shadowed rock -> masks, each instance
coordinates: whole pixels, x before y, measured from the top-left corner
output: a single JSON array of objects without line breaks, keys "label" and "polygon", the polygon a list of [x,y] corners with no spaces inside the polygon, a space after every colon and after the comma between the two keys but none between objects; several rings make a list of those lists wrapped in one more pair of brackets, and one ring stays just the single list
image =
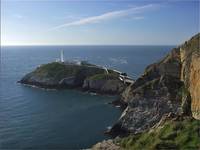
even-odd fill
[{"label": "shadowed rock", "polygon": [[[149,129],[161,120],[162,116],[166,114],[172,113],[176,115],[191,115],[191,112],[195,118],[199,118],[200,104],[200,62],[200,57],[199,40],[200,34],[198,34],[192,38],[179,47],[172,49],[168,55],[158,62],[148,66],[145,70],[142,76],[137,79],[135,83],[126,88],[126,89],[122,94],[121,101],[124,101],[128,105],[126,109],[123,113],[118,122],[113,127],[110,132],[113,136],[121,132],[117,130],[123,129],[121,130],[134,134],[142,132]],[[114,128],[117,124],[118,128]]]}]

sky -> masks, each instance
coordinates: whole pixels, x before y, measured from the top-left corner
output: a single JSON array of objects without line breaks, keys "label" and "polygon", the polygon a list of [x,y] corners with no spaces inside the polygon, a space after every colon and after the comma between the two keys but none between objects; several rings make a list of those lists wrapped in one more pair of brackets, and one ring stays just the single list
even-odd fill
[{"label": "sky", "polygon": [[200,21],[199,17],[200,1],[198,0],[127,0],[64,0],[1,0],[1,45],[175,45],[183,43],[186,40],[200,31]]}]

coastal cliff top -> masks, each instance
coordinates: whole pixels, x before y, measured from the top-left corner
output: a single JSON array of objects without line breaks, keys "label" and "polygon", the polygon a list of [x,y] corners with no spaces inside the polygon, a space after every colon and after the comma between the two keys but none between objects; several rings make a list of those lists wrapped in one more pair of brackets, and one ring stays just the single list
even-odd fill
[{"label": "coastal cliff top", "polygon": [[[87,65],[85,64],[79,65],[71,63],[63,63],[57,62],[54,62],[50,63],[42,65],[32,72],[32,74],[36,75],[40,77],[52,78],[53,79],[57,81],[59,81],[64,78],[77,75],[83,73],[83,74],[88,76],[94,74],[101,74],[105,73],[105,70],[94,65],[89,64]],[[87,74],[84,74],[84,70],[85,72]]]}]

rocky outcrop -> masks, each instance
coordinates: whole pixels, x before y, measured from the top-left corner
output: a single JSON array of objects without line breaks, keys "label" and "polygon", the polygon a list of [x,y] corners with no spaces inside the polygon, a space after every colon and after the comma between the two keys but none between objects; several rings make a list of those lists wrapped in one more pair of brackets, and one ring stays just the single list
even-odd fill
[{"label": "rocky outcrop", "polygon": [[127,103],[127,107],[121,116],[118,122],[114,125],[110,131],[111,134],[115,136],[120,135],[124,135],[128,133],[136,134],[142,132],[149,129],[159,122],[163,116],[167,114],[172,113],[176,115],[191,115],[191,112],[195,118],[199,118],[200,98],[200,60],[200,56],[199,41],[200,33],[191,39],[180,46],[171,50],[171,51],[168,55],[158,62],[148,66],[145,70],[143,75],[136,80],[136,82],[129,86],[122,94],[121,100]]},{"label": "rocky outcrop", "polygon": [[98,143],[91,148],[91,150],[121,150],[121,147],[115,143],[114,142],[114,141],[110,139],[111,140],[105,140],[101,142]]},{"label": "rocky outcrop", "polygon": [[181,67],[179,56],[180,58],[180,54],[178,49],[174,49],[169,55],[159,62],[154,64],[147,67],[143,75],[132,85],[126,89],[122,95],[122,99],[129,104],[119,120],[119,121],[111,130],[111,134],[115,134],[119,128],[124,132],[133,133],[137,133],[142,132],[147,129],[155,125],[161,119],[164,114],[172,112],[177,114],[182,112],[180,108],[181,104],[181,97],[177,94],[179,90],[183,84],[179,79],[180,73],[180,65]]},{"label": "rocky outcrop", "polygon": [[96,75],[96,77],[92,77],[88,78],[85,80],[84,79],[83,89],[84,89],[88,90],[92,92],[94,91],[98,91],[98,93],[99,93],[103,92],[102,93],[114,94],[118,93],[117,94],[123,93],[121,92],[125,89],[126,85],[122,82],[121,82],[117,76],[112,76],[104,74],[103,76],[105,77],[98,78]]},{"label": "rocky outcrop", "polygon": [[181,80],[183,81],[185,85],[185,90],[186,88],[187,92],[185,95],[185,97],[189,97],[186,99],[189,101],[191,101],[191,110],[193,117],[200,120],[200,34],[195,35],[190,41],[185,42],[180,48],[181,58],[182,67],[181,72],[182,72],[181,76]]},{"label": "rocky outcrop", "polygon": [[22,78],[19,82],[24,84],[33,85],[40,87],[49,89],[52,88],[56,89],[67,88],[78,88],[80,89],[103,94],[119,94],[124,90],[126,86],[123,82],[119,80],[118,74],[115,72],[111,70],[106,71],[102,68],[94,65],[88,65],[90,64],[84,65],[79,65],[68,63],[64,63],[54,62],[52,63],[46,64],[41,66],[37,68],[33,72],[29,73]]}]

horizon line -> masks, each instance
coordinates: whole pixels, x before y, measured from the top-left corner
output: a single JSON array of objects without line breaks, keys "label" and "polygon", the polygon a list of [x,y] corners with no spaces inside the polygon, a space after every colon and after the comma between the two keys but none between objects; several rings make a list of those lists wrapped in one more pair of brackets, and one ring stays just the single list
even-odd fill
[{"label": "horizon line", "polygon": [[175,46],[179,44],[35,44],[31,45],[31,44],[20,45],[16,44],[18,45],[1,45],[1,47],[6,46]]}]

